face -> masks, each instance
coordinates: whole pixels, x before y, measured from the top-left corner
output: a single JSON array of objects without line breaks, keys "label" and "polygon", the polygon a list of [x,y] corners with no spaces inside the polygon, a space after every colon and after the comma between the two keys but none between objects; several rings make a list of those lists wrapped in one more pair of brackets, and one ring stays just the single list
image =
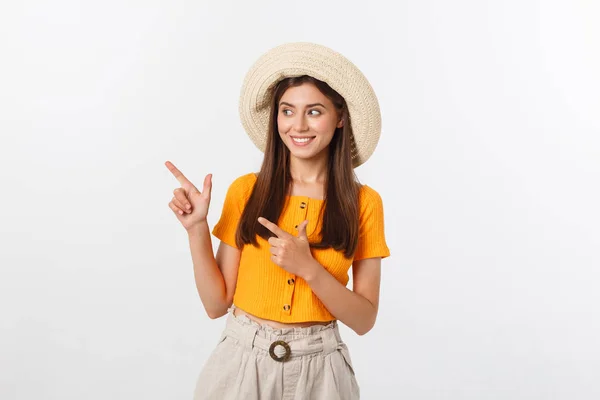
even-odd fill
[{"label": "face", "polygon": [[299,86],[291,87],[286,90],[279,102],[279,107],[277,119],[279,135],[294,157],[305,159],[312,159],[318,157],[327,156],[327,148],[333,137],[336,128],[341,127],[343,123],[339,118],[332,102],[314,85],[310,83],[304,83]]}]

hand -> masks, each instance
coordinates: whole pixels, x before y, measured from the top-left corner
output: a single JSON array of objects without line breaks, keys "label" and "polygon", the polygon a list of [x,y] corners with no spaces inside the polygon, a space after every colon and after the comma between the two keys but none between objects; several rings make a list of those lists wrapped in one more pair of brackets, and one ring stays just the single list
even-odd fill
[{"label": "hand", "polygon": [[277,225],[262,217],[258,217],[258,222],[274,233],[278,237],[271,237],[268,241],[271,246],[270,250],[272,254],[271,259],[274,263],[281,267],[290,273],[305,279],[314,274],[318,264],[311,254],[308,238],[306,232],[307,220],[303,221],[298,228],[298,236],[296,237],[277,226]]},{"label": "hand", "polygon": [[169,205],[178,219],[188,232],[204,222],[206,222],[211,197],[212,179],[212,174],[206,175],[203,185],[203,190],[201,193],[170,161],[164,163],[181,184],[181,187],[174,189],[174,196]]}]

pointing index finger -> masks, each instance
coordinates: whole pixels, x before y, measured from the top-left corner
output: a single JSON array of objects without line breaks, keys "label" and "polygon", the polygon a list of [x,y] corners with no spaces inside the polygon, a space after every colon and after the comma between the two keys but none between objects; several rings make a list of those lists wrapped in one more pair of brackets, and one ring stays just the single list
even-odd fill
[{"label": "pointing index finger", "polygon": [[291,236],[290,234],[279,227],[275,224],[263,217],[259,217],[258,219],[259,223],[260,223],[280,238]]},{"label": "pointing index finger", "polygon": [[168,160],[165,164],[169,170],[186,190],[196,189],[197,190],[193,184],[189,181],[177,167],[169,161]]}]

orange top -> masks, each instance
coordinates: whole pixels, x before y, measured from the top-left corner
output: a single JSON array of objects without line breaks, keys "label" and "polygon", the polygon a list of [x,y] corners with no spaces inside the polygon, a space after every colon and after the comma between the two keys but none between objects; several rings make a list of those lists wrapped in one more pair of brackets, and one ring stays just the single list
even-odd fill
[{"label": "orange top", "polygon": [[[258,248],[247,244],[242,250],[233,302],[236,306],[258,317],[285,323],[312,321],[329,321],[336,319],[326,308],[304,280],[288,272],[271,261],[270,245],[267,240],[257,235]],[[384,220],[382,200],[378,193],[364,184],[359,191],[359,210],[360,216],[358,245],[353,259],[346,259],[341,251],[331,249],[311,249],[312,256],[345,287],[349,281],[348,272],[353,260],[378,257],[384,258],[390,255],[384,236]],[[235,233],[243,210],[250,196],[257,177],[253,172],[237,178],[228,188],[221,216],[212,233],[223,242],[236,248]],[[309,222],[306,231],[310,242],[320,241],[321,222],[318,217],[323,200],[300,196],[287,196],[288,202],[277,224],[284,231],[297,235],[295,226],[307,218]]]}]

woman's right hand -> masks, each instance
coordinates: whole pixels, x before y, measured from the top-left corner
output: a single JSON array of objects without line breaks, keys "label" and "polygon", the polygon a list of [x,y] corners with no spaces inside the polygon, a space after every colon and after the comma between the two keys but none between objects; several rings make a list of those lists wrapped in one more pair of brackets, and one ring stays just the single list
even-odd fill
[{"label": "woman's right hand", "polygon": [[209,174],[204,178],[203,189],[201,193],[170,161],[166,161],[165,165],[177,179],[182,186],[173,190],[174,195],[173,199],[169,202],[169,206],[183,226],[188,232],[206,221],[207,216],[210,203],[212,183],[212,174]]}]

